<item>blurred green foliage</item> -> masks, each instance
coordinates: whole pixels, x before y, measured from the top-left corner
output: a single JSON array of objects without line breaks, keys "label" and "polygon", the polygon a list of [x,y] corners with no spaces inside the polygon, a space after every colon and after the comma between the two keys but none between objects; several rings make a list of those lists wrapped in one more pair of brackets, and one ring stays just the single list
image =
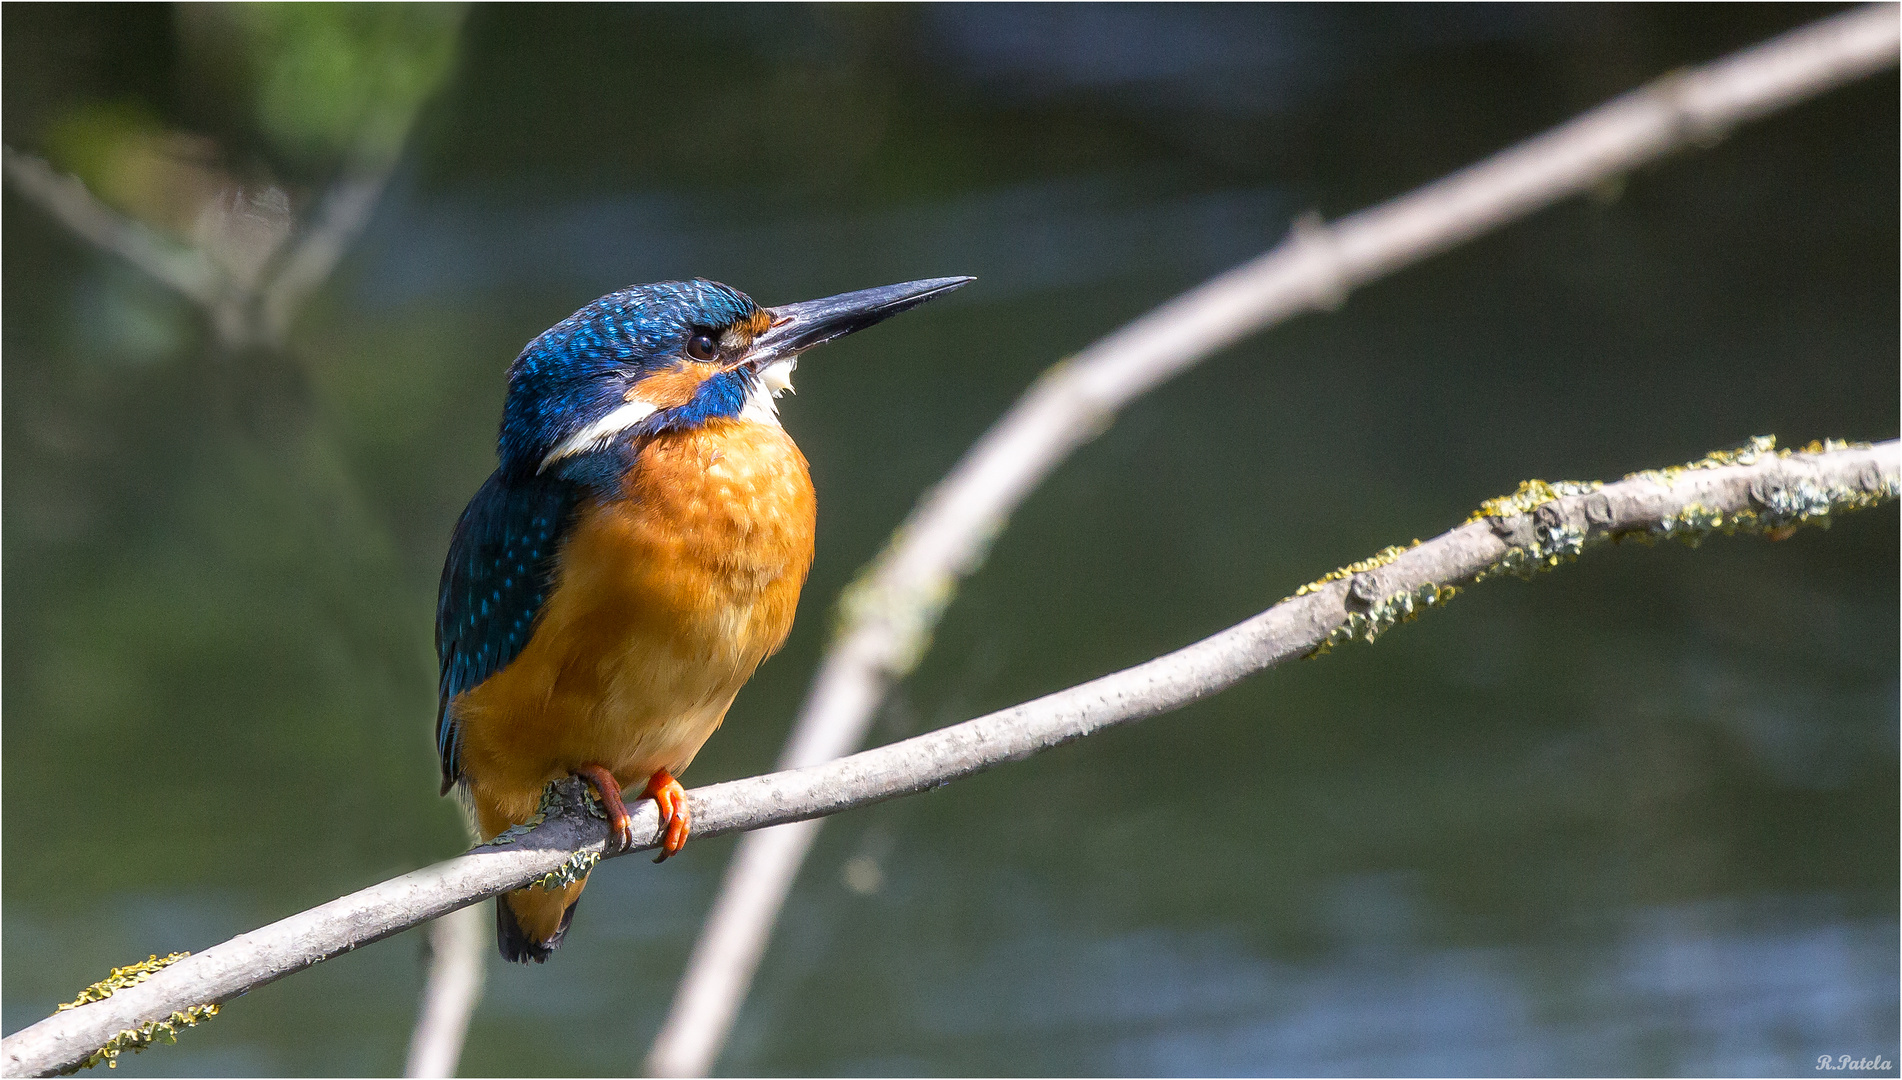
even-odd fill
[{"label": "blurred green foliage", "polygon": [[191,24],[186,32],[214,41],[237,67],[253,98],[255,122],[278,150],[302,165],[332,165],[353,153],[377,160],[398,150],[416,108],[441,85],[452,69],[464,10],[461,4],[247,3],[185,6],[178,17]]},{"label": "blurred green foliage", "polygon": [[[227,139],[167,122],[150,102],[134,97],[80,100],[53,114],[37,149],[58,167],[79,177],[105,204],[183,240],[203,240],[203,217],[228,191],[277,183],[272,162],[306,185],[321,186],[342,168],[379,170],[399,152],[418,110],[452,73],[464,11],[461,4],[183,4],[174,10],[186,65],[199,87],[221,99],[212,113],[242,116],[246,132]],[[266,160],[243,152],[253,142],[267,149]]]}]

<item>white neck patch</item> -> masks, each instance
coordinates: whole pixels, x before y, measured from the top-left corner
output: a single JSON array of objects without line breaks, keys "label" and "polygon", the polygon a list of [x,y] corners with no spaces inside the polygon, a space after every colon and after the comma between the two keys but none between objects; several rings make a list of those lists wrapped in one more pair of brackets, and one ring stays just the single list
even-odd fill
[{"label": "white neck patch", "polygon": [[[537,471],[544,471],[556,461],[597,449],[611,441],[614,437],[659,411],[659,406],[639,398],[629,398],[626,402],[561,442],[540,463]],[[759,371],[739,414],[738,419],[779,426],[776,399],[781,393],[792,390],[791,376],[796,364],[796,356],[774,362]]]},{"label": "white neck patch", "polygon": [[546,470],[550,464],[561,459],[590,451],[608,443],[615,436],[645,419],[657,411],[658,407],[653,403],[634,397],[608,413],[590,425],[567,438],[545,457],[538,468],[538,472]]}]

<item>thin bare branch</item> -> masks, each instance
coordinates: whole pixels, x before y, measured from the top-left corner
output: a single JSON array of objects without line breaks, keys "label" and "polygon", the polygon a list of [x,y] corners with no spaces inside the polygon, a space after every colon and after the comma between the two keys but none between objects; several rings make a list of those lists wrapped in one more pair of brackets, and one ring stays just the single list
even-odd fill
[{"label": "thin bare branch", "polygon": [[420,101],[406,111],[384,114],[364,126],[342,175],[332,184],[315,210],[311,224],[299,237],[262,294],[259,317],[266,340],[281,346],[294,318],[308,296],[327,280],[349,247],[362,232],[397,167],[420,113]]},{"label": "thin bare branch", "polygon": [[394,169],[396,158],[392,158],[380,168],[365,174],[344,176],[332,184],[318,205],[314,224],[304,233],[267,286],[262,289],[259,315],[263,339],[281,348],[291,323],[307,297],[326,281],[352,242],[362,232]]},{"label": "thin bare branch", "polygon": [[143,225],[115,211],[96,198],[76,176],[60,173],[44,160],[8,146],[1,148],[6,176],[13,182],[16,193],[43,209],[82,238],[105,251],[124,259],[209,310],[217,308],[231,284],[201,253],[191,248],[168,242]]},{"label": "thin bare branch", "polygon": [[[778,765],[786,770],[829,760],[859,747],[892,685],[915,666],[959,580],[975,570],[1016,506],[1071,452],[1103,431],[1128,402],[1245,336],[1307,311],[1334,309],[1352,289],[1682,148],[1714,142],[1731,127],[1895,64],[1901,32],[1894,4],[1853,9],[1700,68],[1670,75],[1460,172],[1329,226],[1307,218],[1275,249],[1172,300],[1047,372],[921,502],[843,604],[842,629],[825,658]],[[740,842],[646,1067],[652,1075],[700,1076],[708,1073],[757,968],[782,903],[820,827],[814,823],[756,833]]]},{"label": "thin bare branch", "polygon": [[492,924],[482,909],[473,906],[454,911],[431,924],[429,939],[431,963],[418,1020],[412,1035],[404,1076],[409,1077],[454,1077],[461,1054],[469,1021],[482,992]]},{"label": "thin bare branch", "polygon": [[[1445,601],[1455,590],[1492,574],[1555,566],[1608,539],[1626,537],[1697,539],[1718,531],[1761,531],[1774,536],[1837,512],[1876,505],[1902,495],[1902,441],[1859,447],[1835,443],[1794,454],[1774,452],[1768,439],[1682,468],[1642,473],[1611,484],[1528,484],[1447,533],[1408,549],[1393,548],[1322,578],[1264,612],[1176,652],[1009,709],[828,763],[700,788],[689,794],[697,835],[708,836],[809,819],[931,788],[1124,723],[1180,708],[1257,672],[1353,638],[1367,638]],[[569,880],[599,862],[607,835],[606,822],[590,811],[578,780],[552,785],[543,821],[530,831],[513,831],[460,857],[386,881],[191,955],[101,1000],[58,1013],[0,1042],[0,1070],[7,1075],[44,1075],[85,1063],[109,1045],[195,1006],[222,1002],[294,972],[510,889]],[[634,808],[636,850],[654,847],[659,818],[650,799]]]}]

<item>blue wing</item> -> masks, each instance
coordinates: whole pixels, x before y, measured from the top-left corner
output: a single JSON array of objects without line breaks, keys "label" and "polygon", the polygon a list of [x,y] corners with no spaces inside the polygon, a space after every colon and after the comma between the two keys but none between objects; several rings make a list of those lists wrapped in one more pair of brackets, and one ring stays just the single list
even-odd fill
[{"label": "blue wing", "polygon": [[498,469],[474,496],[457,523],[440,584],[436,637],[440,668],[437,740],[445,794],[459,777],[460,734],[448,709],[453,697],[478,685],[512,661],[529,640],[546,597],[552,592],[557,550],[584,489],[572,481],[553,476],[535,476],[506,480]]}]

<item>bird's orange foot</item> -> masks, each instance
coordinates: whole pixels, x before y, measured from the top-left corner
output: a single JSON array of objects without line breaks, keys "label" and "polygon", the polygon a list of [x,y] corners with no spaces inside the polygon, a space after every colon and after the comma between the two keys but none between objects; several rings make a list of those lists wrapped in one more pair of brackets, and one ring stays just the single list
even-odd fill
[{"label": "bird's orange foot", "polygon": [[690,829],[690,814],[683,787],[665,769],[655,771],[644,790],[644,796],[655,800],[660,813],[663,832],[660,853],[654,861],[658,863],[679,852],[685,844]]},{"label": "bird's orange foot", "polygon": [[608,769],[599,765],[589,764],[575,768],[574,773],[595,787],[607,812],[610,831],[607,844],[608,854],[614,854],[627,850],[634,845],[634,832],[631,816],[622,798],[620,786]]}]

